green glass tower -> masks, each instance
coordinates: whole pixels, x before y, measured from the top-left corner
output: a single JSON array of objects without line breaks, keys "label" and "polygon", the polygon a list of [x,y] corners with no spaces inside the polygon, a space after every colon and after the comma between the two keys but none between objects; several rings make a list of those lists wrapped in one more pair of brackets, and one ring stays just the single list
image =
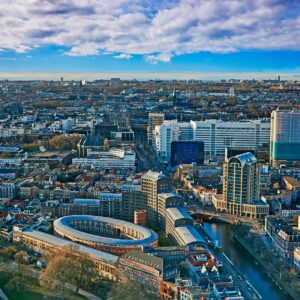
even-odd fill
[{"label": "green glass tower", "polygon": [[292,110],[284,108],[278,108],[277,110],[272,112],[271,119],[271,127],[270,150],[270,161],[273,166],[284,163],[300,162],[300,111]]}]

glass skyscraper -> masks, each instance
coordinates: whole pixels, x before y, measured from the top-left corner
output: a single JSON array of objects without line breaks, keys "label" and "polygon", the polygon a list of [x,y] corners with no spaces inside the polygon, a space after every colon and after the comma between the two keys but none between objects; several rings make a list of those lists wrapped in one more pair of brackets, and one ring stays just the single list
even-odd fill
[{"label": "glass skyscraper", "polygon": [[271,127],[270,150],[270,156],[271,164],[274,165],[284,162],[290,163],[296,161],[300,161],[300,111],[292,110],[284,108],[278,108],[277,110],[272,112],[271,119]]}]

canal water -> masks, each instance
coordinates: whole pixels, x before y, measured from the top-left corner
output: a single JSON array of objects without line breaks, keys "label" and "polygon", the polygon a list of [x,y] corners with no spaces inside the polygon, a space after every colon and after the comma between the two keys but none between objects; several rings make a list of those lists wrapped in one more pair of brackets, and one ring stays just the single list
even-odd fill
[{"label": "canal water", "polygon": [[204,227],[205,229],[213,239],[218,241],[218,245],[222,247],[224,252],[231,260],[236,266],[248,279],[258,291],[265,300],[291,300],[292,298],[283,293],[271,279],[269,279],[262,269],[248,252],[236,241],[232,237],[229,224],[218,223],[218,224],[205,222]]}]

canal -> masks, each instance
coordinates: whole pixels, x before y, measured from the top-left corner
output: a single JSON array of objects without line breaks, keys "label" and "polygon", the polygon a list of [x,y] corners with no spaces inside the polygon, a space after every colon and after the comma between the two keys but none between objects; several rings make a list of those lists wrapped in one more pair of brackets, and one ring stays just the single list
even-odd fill
[{"label": "canal", "polygon": [[204,222],[204,227],[207,232],[215,241],[217,240],[219,246],[222,246],[224,252],[232,261],[235,265],[248,279],[258,291],[264,299],[269,300],[269,299],[276,300],[291,300],[292,298],[284,294],[271,279],[269,279],[262,269],[257,263],[254,259],[243,247],[233,239],[230,229],[231,225],[227,224],[215,223],[208,223]]}]

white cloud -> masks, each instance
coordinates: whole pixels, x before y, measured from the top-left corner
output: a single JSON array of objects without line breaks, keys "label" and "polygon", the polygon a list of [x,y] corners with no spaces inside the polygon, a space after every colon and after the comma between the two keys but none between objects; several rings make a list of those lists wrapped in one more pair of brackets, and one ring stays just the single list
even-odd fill
[{"label": "white cloud", "polygon": [[122,53],[114,58],[130,59],[133,54],[144,55],[145,59],[151,63],[164,62],[170,62],[171,56],[202,51],[219,52],[221,53],[251,49],[274,50],[300,50],[300,1],[296,0],[124,0],[62,0],[58,1],[46,0],[13,0],[0,2],[0,50],[12,50],[17,53],[30,52],[31,49],[47,45],[54,45],[69,49],[63,54],[73,56],[96,55],[106,53]]},{"label": "white cloud", "polygon": [[115,56],[114,57],[114,58],[119,59],[123,59],[128,60],[132,58],[132,55],[127,54],[123,53]]},{"label": "white cloud", "polygon": [[161,54],[153,55],[147,55],[145,56],[145,60],[153,64],[157,64],[159,62],[170,62],[171,60],[172,55],[167,53],[159,53]]}]

